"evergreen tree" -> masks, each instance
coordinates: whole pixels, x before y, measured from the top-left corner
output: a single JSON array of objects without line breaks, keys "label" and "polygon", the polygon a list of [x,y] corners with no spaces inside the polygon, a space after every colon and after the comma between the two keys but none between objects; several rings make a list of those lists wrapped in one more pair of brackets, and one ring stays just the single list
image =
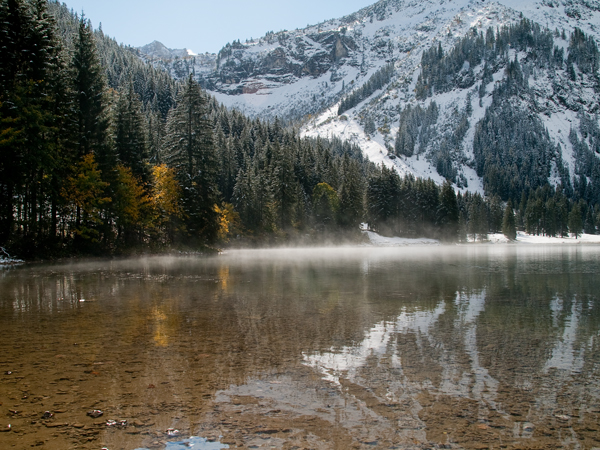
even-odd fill
[{"label": "evergreen tree", "polygon": [[476,194],[472,196],[468,209],[468,231],[474,241],[479,240],[486,240],[488,230],[486,205],[480,194]]},{"label": "evergreen tree", "polygon": [[[393,222],[398,220],[399,216],[399,199],[401,198],[400,191],[402,182],[394,169],[389,169],[383,165],[372,172],[368,181],[366,195],[367,218],[370,227],[376,231],[391,232],[395,227]],[[414,206],[415,202],[408,202]]]},{"label": "evergreen tree", "polygon": [[278,227],[283,230],[287,229],[291,226],[293,219],[294,204],[296,200],[296,180],[292,161],[291,148],[287,147],[281,147],[277,141],[273,145],[272,167],[271,171],[272,185],[272,192],[274,203],[275,212],[277,219]]},{"label": "evergreen tree", "polygon": [[183,207],[186,217],[187,232],[193,237],[197,238],[206,243],[211,243],[216,240],[218,229],[218,214],[214,207],[220,203],[220,196],[217,185],[218,166],[216,153],[214,148],[212,124],[208,119],[207,101],[197,82],[190,76],[178,95],[176,108],[170,112],[168,117],[164,148],[165,159],[168,165],[176,170],[178,178],[183,188]]},{"label": "evergreen tree", "polygon": [[[94,154],[94,161],[106,187],[106,195],[112,199],[116,188],[118,178],[117,167],[117,156],[109,141],[108,128],[109,128],[108,103],[106,95],[106,84],[103,72],[99,62],[91,23],[82,16],[79,22],[79,26],[72,63],[73,69],[73,90],[75,94],[75,110],[77,159],[81,162],[86,155]],[[111,234],[112,213],[106,211],[102,214],[103,220],[102,226],[94,220],[95,226],[101,228],[99,237],[93,240],[103,240],[106,246]],[[78,204],[76,214],[75,229],[84,226],[81,222],[81,210]],[[78,233],[76,246],[82,245],[81,238],[89,235],[84,233]],[[103,202],[105,208],[110,208],[110,202]]]},{"label": "evergreen tree", "polygon": [[505,208],[503,212],[502,204],[500,199],[496,194],[488,201],[489,209],[489,228],[491,232],[496,233],[502,230],[503,218],[503,213],[505,210]]},{"label": "evergreen tree", "polygon": [[364,190],[360,172],[357,162],[351,160],[348,154],[344,154],[342,162],[342,182],[339,193],[340,205],[340,225],[347,229],[356,229],[363,219],[364,203]]},{"label": "evergreen tree", "polygon": [[556,201],[557,227],[557,231],[562,238],[568,236],[568,202],[565,196],[559,191],[556,197]]},{"label": "evergreen tree", "polygon": [[115,147],[120,163],[126,167],[130,168],[133,176],[141,180],[144,185],[148,185],[150,178],[150,170],[148,165],[147,136],[144,117],[142,111],[142,106],[137,94],[134,92],[132,80],[127,88],[120,93],[116,109],[115,120]]},{"label": "evergreen tree", "polygon": [[577,239],[582,234],[583,230],[583,226],[581,210],[579,203],[575,202],[569,214],[568,221],[569,232],[574,235]]},{"label": "evergreen tree", "polygon": [[165,124],[159,112],[154,111],[150,112],[146,112],[147,134],[146,141],[148,145],[148,159],[150,164],[156,166],[164,163],[162,155],[162,143],[165,132]]},{"label": "evergreen tree", "polygon": [[331,186],[326,183],[319,183],[315,188],[313,192],[313,209],[316,223],[323,229],[330,229],[336,225],[338,216],[339,206],[339,199],[337,193]]},{"label": "evergreen tree", "polygon": [[553,237],[557,235],[558,229],[557,211],[556,202],[553,196],[546,201],[545,206],[545,222],[544,226],[545,230],[545,235]]},{"label": "evergreen tree", "polygon": [[544,214],[544,204],[541,198],[532,193],[527,204],[526,213],[526,229],[529,234],[533,234],[538,235],[544,234],[544,228],[543,224]]},{"label": "evergreen tree", "polygon": [[592,234],[592,235],[596,234],[596,224],[595,215],[592,207],[590,205],[587,209],[586,217],[584,226],[584,230],[586,234]]},{"label": "evergreen tree", "polygon": [[467,242],[467,222],[465,213],[464,213],[461,209],[459,213],[458,234],[458,241],[462,243]]},{"label": "evergreen tree", "polygon": [[232,197],[236,211],[238,211],[243,222],[248,229],[255,230],[259,224],[259,215],[257,211],[254,195],[252,183],[251,168],[243,168],[238,171]]},{"label": "evergreen tree", "polygon": [[512,241],[516,240],[517,233],[516,232],[515,217],[512,202],[509,200],[505,208],[502,223],[502,231],[506,238]]},{"label": "evergreen tree", "polygon": [[455,241],[458,239],[459,215],[458,203],[454,189],[449,181],[445,181],[440,193],[440,197],[439,206],[437,212],[437,224],[439,228],[440,235],[444,240]]},{"label": "evergreen tree", "polygon": [[108,148],[108,132],[109,122],[107,114],[106,82],[98,58],[91,23],[82,16],[80,20],[78,33],[72,62],[74,73],[73,88],[76,95],[76,104],[78,131],[77,141],[79,158],[93,152],[96,160],[101,170],[113,170],[116,166],[116,156]]},{"label": "evergreen tree", "polygon": [[231,137],[227,138],[220,126],[217,126],[215,137],[216,150],[218,155],[220,171],[219,176],[219,189],[226,201],[231,203],[236,180],[236,176],[238,172],[238,164],[236,156],[238,149],[237,147],[242,145],[240,141]]}]

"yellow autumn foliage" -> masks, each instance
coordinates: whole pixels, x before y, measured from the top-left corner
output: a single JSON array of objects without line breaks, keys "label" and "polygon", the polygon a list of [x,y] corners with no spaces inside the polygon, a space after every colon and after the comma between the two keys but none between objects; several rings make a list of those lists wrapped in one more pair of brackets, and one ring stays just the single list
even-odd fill
[{"label": "yellow autumn foliage", "polygon": [[234,209],[233,205],[229,203],[224,203],[221,208],[215,204],[214,209],[218,215],[219,227],[217,236],[220,242],[228,242],[232,236],[241,234],[241,228],[242,228],[240,216]]}]

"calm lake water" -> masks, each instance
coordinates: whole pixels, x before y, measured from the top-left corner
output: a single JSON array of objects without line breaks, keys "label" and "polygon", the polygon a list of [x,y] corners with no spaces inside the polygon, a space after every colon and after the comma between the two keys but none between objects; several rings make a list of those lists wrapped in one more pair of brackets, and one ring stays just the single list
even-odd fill
[{"label": "calm lake water", "polygon": [[[600,446],[600,246],[481,246],[451,247],[233,251],[214,257],[168,257],[20,267],[0,269],[0,448],[87,449],[179,449],[262,448],[305,449],[548,448],[591,449]],[[104,415],[90,418],[87,412],[100,409]]]}]

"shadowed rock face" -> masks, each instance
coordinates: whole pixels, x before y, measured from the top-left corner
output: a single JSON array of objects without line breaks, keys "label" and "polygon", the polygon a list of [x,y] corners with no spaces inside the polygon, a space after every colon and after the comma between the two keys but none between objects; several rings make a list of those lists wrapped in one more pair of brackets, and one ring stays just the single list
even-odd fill
[{"label": "shadowed rock face", "polygon": [[217,58],[217,67],[215,71],[204,76],[205,85],[214,91],[232,93],[229,85],[241,83],[236,93],[245,92],[243,87],[257,77],[268,76],[272,81],[286,84],[292,82],[296,78],[301,78],[306,76],[317,77],[330,71],[335,64],[344,64],[345,60],[356,50],[357,46],[353,39],[338,32],[325,32],[291,38],[284,33],[277,36],[277,40],[280,45],[272,50],[256,53],[252,45],[235,44],[226,46],[219,54]]},{"label": "shadowed rock face", "polygon": [[[594,23],[597,19],[598,7],[587,1],[557,0],[550,7],[547,2],[503,0],[499,2],[482,2],[434,0],[383,0],[347,16],[302,29],[267,34],[261,38],[244,43],[235,41],[224,46],[219,53],[188,56],[186,50],[171,50],[156,42],[140,48],[140,52],[168,70],[177,78],[184,78],[193,72],[204,87],[214,93],[236,96],[250,93],[265,94],[256,90],[256,83],[267,81],[270,88],[284,87],[288,98],[295,92],[290,87],[300,80],[315,79],[330,73],[330,82],[339,84],[327,87],[315,83],[311,93],[319,96],[324,93],[322,109],[340,100],[338,93],[344,90],[341,80],[345,78],[345,89],[353,81],[351,89],[356,89],[368,80],[372,69],[390,62],[396,62],[398,71],[410,79],[420,62],[418,55],[434,41],[444,42],[445,47],[450,46],[453,39],[468,32],[473,18],[486,9],[479,21],[487,21],[500,11],[496,24],[518,20],[518,12],[539,23],[546,23],[551,29],[555,27],[570,29],[575,26],[581,27],[585,32],[598,37]],[[278,113],[282,116],[294,108],[305,114],[310,112],[302,104],[307,96],[303,94],[294,100],[288,100]],[[245,112],[248,114],[270,116],[272,112],[267,109]],[[235,97],[225,102],[228,106],[239,106]],[[514,13],[514,17],[503,13],[507,7]],[[462,84],[468,87],[473,83],[467,78]]]},{"label": "shadowed rock face", "polygon": [[[504,0],[497,2],[479,2],[439,0],[382,0],[347,16],[302,29],[268,33],[261,38],[244,43],[235,41],[224,46],[218,54],[188,56],[186,50],[172,50],[156,42],[140,48],[140,52],[153,58],[163,58],[165,64],[158,62],[177,78],[184,78],[193,72],[205,88],[215,93],[222,93],[235,96],[256,91],[250,87],[260,79],[268,78],[271,86],[288,86],[305,77],[317,78],[331,72],[331,82],[341,81],[339,71],[347,75],[346,86],[354,79],[353,90],[367,81],[369,69],[394,61],[399,63],[430,45],[434,41],[444,41],[449,35],[453,39],[469,31],[471,16],[487,8],[493,10],[507,8],[539,23],[546,23],[551,29],[556,26],[568,29],[577,26],[597,37],[596,26],[598,7],[591,2],[583,0],[557,0],[552,3],[528,0],[518,3],[513,0]],[[420,57],[410,58],[407,76],[420,64]],[[339,98],[326,92],[326,103],[335,103]],[[495,15],[488,12],[478,19],[486,21]],[[343,88],[340,83],[334,87],[337,94]],[[358,74],[348,69],[360,67]],[[453,29],[464,22],[465,26],[460,29]],[[506,16],[506,21],[519,20]],[[269,111],[255,111],[268,115]],[[469,85],[470,80],[465,80],[465,85]]]}]

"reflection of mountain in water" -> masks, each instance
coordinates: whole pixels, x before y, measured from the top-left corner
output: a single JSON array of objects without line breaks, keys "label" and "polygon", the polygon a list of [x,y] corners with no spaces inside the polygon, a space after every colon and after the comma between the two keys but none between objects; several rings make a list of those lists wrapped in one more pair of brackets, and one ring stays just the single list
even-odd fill
[{"label": "reflection of mountain in water", "polygon": [[[323,377],[343,390],[350,382],[369,392],[377,393],[380,404],[412,400],[413,422],[429,429],[428,437],[445,434],[444,427],[459,427],[462,419],[478,425],[480,430],[509,430],[508,435],[518,439],[531,439],[535,426],[557,439],[549,422],[587,416],[600,397],[597,389],[590,393],[583,385],[589,386],[598,374],[591,361],[597,360],[598,312],[595,304],[572,294],[589,283],[589,277],[579,274],[562,274],[557,277],[552,274],[524,275],[514,272],[484,274],[488,288],[482,291],[458,292],[453,302],[442,301],[432,310],[401,312],[396,319],[379,322],[367,331],[363,340],[352,345],[304,355],[305,364],[317,370]],[[580,327],[582,316],[586,317],[587,329]],[[440,413],[446,414],[448,420],[440,420]],[[592,321],[594,334],[588,335]],[[588,380],[576,382],[575,378]],[[517,263],[523,269],[523,261]]]},{"label": "reflection of mountain in water", "polygon": [[402,312],[394,322],[382,321],[371,328],[366,334],[364,339],[360,344],[352,346],[345,346],[339,350],[333,349],[329,352],[314,354],[304,354],[304,359],[306,363],[324,374],[325,379],[339,385],[340,375],[353,381],[357,370],[366,364],[369,358],[382,358],[389,355],[390,359],[389,364],[391,368],[400,369],[402,365],[401,358],[398,354],[398,346],[395,338],[398,333],[412,332],[427,335],[429,328],[434,325],[438,318],[445,310],[444,302],[440,302],[439,306],[433,311]]},{"label": "reflection of mountain in water", "polygon": [[[584,360],[585,348],[576,350],[578,334],[578,327],[582,312],[582,305],[578,302],[573,302],[570,313],[566,318],[563,314],[563,300],[558,297],[552,300],[551,305],[553,324],[554,328],[558,328],[560,317],[563,316],[564,326],[563,335],[558,339],[552,352],[552,356],[546,363],[544,368],[546,372],[552,369],[558,369],[576,373],[580,372],[584,364]],[[593,336],[589,338],[593,342]]]}]

